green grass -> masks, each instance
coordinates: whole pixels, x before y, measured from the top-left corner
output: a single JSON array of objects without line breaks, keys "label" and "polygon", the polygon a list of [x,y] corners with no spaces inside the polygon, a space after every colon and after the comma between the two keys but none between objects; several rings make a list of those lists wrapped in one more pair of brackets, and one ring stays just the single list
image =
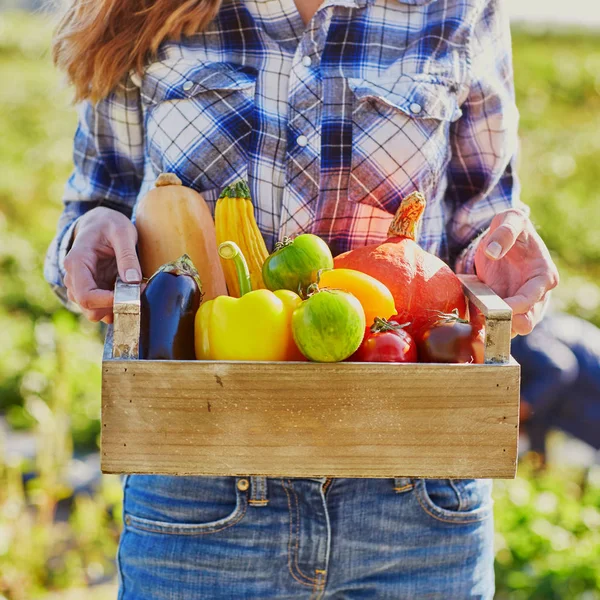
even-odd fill
[{"label": "green grass", "polygon": [[[0,439],[0,600],[30,600],[48,591],[84,585],[110,573],[119,527],[120,494],[118,480],[108,478],[97,497],[80,499],[69,523],[54,524],[51,517],[59,499],[68,493],[60,477],[75,445],[76,449],[96,448],[99,428],[101,339],[97,329],[61,308],[42,278],[42,260],[61,211],[60,193],[70,170],[71,143],[76,116],[49,60],[50,25],[43,17],[0,14],[0,199],[0,393],[0,410],[6,413],[13,427],[33,430],[45,453],[35,466],[40,475],[24,489],[19,478],[26,465],[3,456]],[[594,34],[534,35],[518,30],[513,37],[518,102],[521,110],[522,153],[519,161],[524,201],[531,206],[533,219],[560,266],[562,282],[555,298],[570,311],[600,323],[600,236],[598,232],[600,209],[600,37]],[[555,469],[539,479],[524,466],[517,481],[498,483],[496,490],[498,600],[600,599],[600,481]],[[25,493],[34,504],[34,512],[26,508]]]}]

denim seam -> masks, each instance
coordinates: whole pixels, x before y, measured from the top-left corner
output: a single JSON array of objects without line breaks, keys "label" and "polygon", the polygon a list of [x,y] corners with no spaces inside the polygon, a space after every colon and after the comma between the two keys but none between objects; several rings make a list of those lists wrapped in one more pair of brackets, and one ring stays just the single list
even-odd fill
[{"label": "denim seam", "polygon": [[308,576],[304,574],[300,568],[298,563],[300,530],[300,523],[299,500],[298,495],[293,486],[293,482],[289,479],[288,481],[290,488],[294,495],[295,499],[297,519],[296,544],[296,550],[294,558],[295,566],[299,574],[306,578],[308,580],[313,582],[318,583],[318,578],[313,578]]},{"label": "denim seam", "polygon": [[452,524],[458,525],[463,524],[467,524],[479,522],[486,520],[489,516],[489,511],[483,516],[479,518],[473,519],[462,519],[458,514],[456,519],[452,518],[447,519],[437,515],[428,508],[422,501],[418,494],[416,494],[417,500],[424,511],[429,515],[439,521]]},{"label": "denim seam", "polygon": [[[300,570],[297,564],[297,553],[295,556],[295,565],[298,570],[298,575],[307,579],[309,581],[303,581],[296,576],[293,571],[291,558],[292,550],[293,526],[293,522],[291,502],[291,498],[282,478],[281,483],[282,487],[286,495],[290,518],[290,535],[288,545],[288,568],[293,578],[304,585],[314,587],[315,580],[304,575]],[[298,541],[296,535],[296,550],[298,547]],[[290,479],[286,481],[291,485]]]},{"label": "denim seam", "polygon": [[[125,592],[125,582],[122,570],[121,557],[121,552],[123,541],[124,540],[120,539],[117,552],[116,559],[117,566],[118,576],[120,587],[118,594],[118,600],[123,600]],[[126,475],[123,488],[123,508],[125,505],[125,498],[127,489],[129,482],[130,475]],[[123,529],[121,534],[122,538],[124,538],[127,529],[125,526],[125,521],[123,517]]]},{"label": "denim seam", "polygon": [[[243,518],[246,513],[248,504],[246,502],[241,510],[241,513],[235,517],[232,521],[221,527],[208,530],[202,530],[205,526],[201,525],[193,526],[189,528],[184,527],[177,529],[178,525],[172,525],[168,524],[164,529],[160,526],[153,528],[140,523],[138,518],[133,515],[129,515],[129,522],[127,526],[133,529],[137,529],[153,533],[171,535],[187,535],[191,536],[216,533],[228,528],[238,523]],[[134,525],[130,523],[137,521]]]},{"label": "denim seam", "polygon": [[324,590],[325,584],[325,580],[323,575],[324,571],[318,570],[314,570],[318,574],[318,578],[313,588],[309,600],[313,600],[313,594],[314,596],[314,600],[318,600],[323,597]]},{"label": "denim seam", "polygon": [[452,479],[448,479],[449,483],[456,495],[458,500],[458,510],[460,511],[463,509],[464,505],[463,498],[460,492]]}]

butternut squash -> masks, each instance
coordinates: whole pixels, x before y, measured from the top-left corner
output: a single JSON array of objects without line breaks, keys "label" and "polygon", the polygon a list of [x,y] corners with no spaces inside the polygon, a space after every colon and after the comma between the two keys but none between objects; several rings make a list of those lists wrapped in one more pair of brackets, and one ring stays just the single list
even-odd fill
[{"label": "butternut squash", "polygon": [[164,173],[158,177],[154,188],[143,197],[136,211],[136,226],[138,233],[138,250],[143,276],[149,278],[164,264],[174,261],[183,254],[188,254],[199,273],[203,288],[205,301],[221,295],[227,295],[225,280],[218,253],[214,223],[210,209],[201,195],[190,188],[183,186],[181,180],[173,173]]},{"label": "butternut squash", "polygon": [[[240,180],[224,189],[217,202],[215,210],[215,221],[217,245],[229,241],[235,242],[239,247],[247,262],[253,290],[265,289],[262,273],[263,264],[268,256],[268,252],[263,238],[258,228],[254,214],[254,207],[252,203],[248,186],[245,181]],[[240,298],[240,288],[237,273],[232,261],[221,259],[229,294],[234,297]]]}]

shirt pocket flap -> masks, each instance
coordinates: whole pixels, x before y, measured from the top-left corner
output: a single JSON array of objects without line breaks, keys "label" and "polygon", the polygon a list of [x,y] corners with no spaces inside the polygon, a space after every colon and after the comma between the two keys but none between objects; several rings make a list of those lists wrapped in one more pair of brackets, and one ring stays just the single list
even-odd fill
[{"label": "shirt pocket flap", "polygon": [[438,0],[396,0],[401,4],[414,5],[418,6],[427,5],[437,1]]},{"label": "shirt pocket flap", "polygon": [[211,90],[229,91],[244,90],[254,87],[256,82],[256,71],[251,68],[231,63],[203,63],[182,59],[176,60],[155,62],[146,69],[141,86],[142,97],[148,104],[155,104],[165,101],[186,99]]},{"label": "shirt pocket flap", "polygon": [[376,81],[356,78],[350,78],[348,82],[351,89],[359,102],[370,100],[378,101],[400,111],[413,118],[424,119],[434,119],[453,122],[457,120],[462,116],[462,112],[458,104],[457,91],[451,91],[452,84],[441,83],[434,81],[422,81],[404,76],[399,78],[389,79],[383,78]]}]

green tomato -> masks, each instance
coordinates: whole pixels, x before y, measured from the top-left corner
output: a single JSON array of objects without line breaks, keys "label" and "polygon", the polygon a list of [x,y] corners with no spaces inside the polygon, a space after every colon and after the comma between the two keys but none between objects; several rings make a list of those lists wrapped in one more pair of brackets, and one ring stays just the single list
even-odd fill
[{"label": "green tomato", "polygon": [[319,270],[330,269],[334,266],[332,254],[327,244],[318,236],[311,234],[301,234],[292,240],[288,238],[277,244],[275,251],[266,259],[262,271],[263,279],[267,288],[272,291],[287,289],[303,295],[312,283],[316,283]]},{"label": "green tomato", "polygon": [[344,291],[331,289],[319,291],[308,298],[294,311],[292,318],[292,329],[295,342],[304,356],[310,360],[318,362],[336,362],[343,361],[354,353],[362,342],[366,326],[366,322],[364,310],[356,297]]}]

